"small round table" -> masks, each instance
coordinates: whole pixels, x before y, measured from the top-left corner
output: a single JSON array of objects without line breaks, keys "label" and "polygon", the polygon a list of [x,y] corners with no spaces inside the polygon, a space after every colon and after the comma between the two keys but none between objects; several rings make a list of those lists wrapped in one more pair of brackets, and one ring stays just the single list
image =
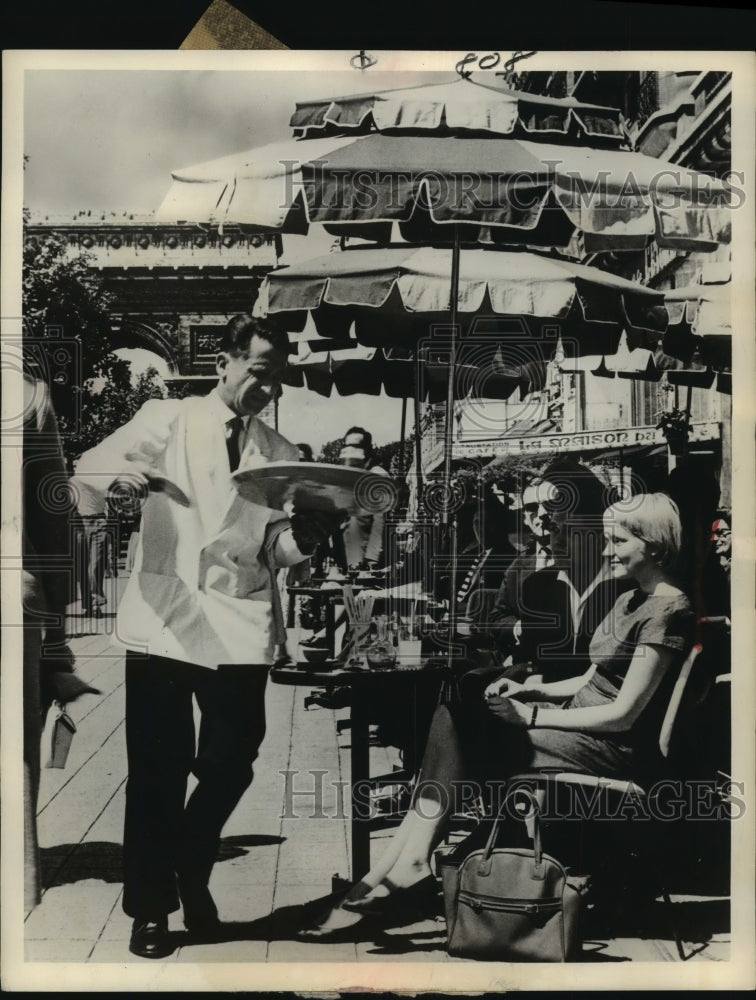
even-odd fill
[{"label": "small round table", "polygon": [[351,880],[356,881],[370,870],[370,839],[371,823],[369,815],[369,705],[377,689],[390,685],[401,695],[403,688],[409,687],[411,697],[416,700],[418,685],[437,679],[440,687],[450,674],[447,662],[438,657],[422,659],[415,665],[375,669],[350,669],[338,666],[329,669],[308,664],[290,664],[273,666],[270,674],[271,680],[276,683],[291,685],[314,685],[329,687],[349,687],[351,692],[350,707],[351,730],[350,753],[350,771],[351,839],[352,848],[351,865]]}]

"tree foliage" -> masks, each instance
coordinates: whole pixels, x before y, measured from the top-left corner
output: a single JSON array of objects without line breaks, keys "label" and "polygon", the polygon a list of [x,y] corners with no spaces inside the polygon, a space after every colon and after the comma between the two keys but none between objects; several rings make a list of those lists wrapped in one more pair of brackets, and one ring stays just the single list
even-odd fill
[{"label": "tree foliage", "polygon": [[22,292],[25,360],[48,385],[61,430],[64,450],[69,463],[128,419],[145,399],[164,395],[164,387],[154,368],[145,372],[132,384],[131,364],[113,353],[118,345],[112,334],[109,311],[112,302],[92,264],[91,254],[81,253],[72,254],[64,238],[53,233],[42,236],[26,234],[23,250]]},{"label": "tree foliage", "polygon": [[323,445],[320,455],[317,460],[324,463],[337,464],[342,446],[345,438],[341,437]]},{"label": "tree foliage", "polygon": [[[392,476],[401,477],[405,475],[412,462],[414,451],[414,435],[410,435],[405,441],[403,447],[400,440],[375,448],[373,462],[387,470]],[[318,461],[337,465],[344,441],[343,437],[326,443],[322,448]]]},{"label": "tree foliage", "polygon": [[99,391],[86,390],[82,395],[81,419],[75,422],[63,416],[59,420],[67,456],[71,461],[102,440],[133,417],[147,399],[165,397],[165,386],[156,369],[151,367],[138,375],[134,380],[118,378],[108,380]]}]

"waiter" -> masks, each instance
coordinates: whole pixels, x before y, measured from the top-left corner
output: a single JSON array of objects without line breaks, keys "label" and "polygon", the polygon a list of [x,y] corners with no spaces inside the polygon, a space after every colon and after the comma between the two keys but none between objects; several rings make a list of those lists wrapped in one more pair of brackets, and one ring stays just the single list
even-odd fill
[{"label": "waiter", "polygon": [[[128,765],[124,843],[124,911],[134,919],[129,950],[142,957],[160,958],[173,951],[166,917],[181,904],[186,928],[196,938],[208,940],[218,933],[218,914],[208,887],[222,828],[252,780],[252,766],[265,733],[264,691],[276,644],[285,639],[275,576],[278,569],[305,560],[340,521],[322,514],[285,514],[241,499],[230,476],[236,468],[298,458],[298,449],[256,417],[279,393],[289,347],[286,333],[270,330],[246,314],[228,322],[216,362],[218,384],[207,396],[148,401],[130,422],[81,457],[74,482],[80,492],[103,493],[115,481],[136,483],[147,494],[135,564],[118,612],[118,636],[126,652],[126,730]],[[202,718],[195,750],[193,698]],[[197,777],[198,784],[185,805],[188,773]]]}]

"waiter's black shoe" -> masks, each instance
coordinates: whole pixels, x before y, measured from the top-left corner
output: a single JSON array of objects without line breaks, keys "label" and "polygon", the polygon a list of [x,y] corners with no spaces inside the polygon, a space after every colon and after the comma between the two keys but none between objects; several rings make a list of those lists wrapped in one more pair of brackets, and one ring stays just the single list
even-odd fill
[{"label": "waiter's black shoe", "polygon": [[166,917],[162,917],[156,920],[135,920],[132,927],[129,949],[133,954],[143,958],[162,958],[171,954],[174,950],[168,930],[168,922]]},{"label": "waiter's black shoe", "polygon": [[179,879],[179,892],[183,909],[185,927],[192,939],[211,940],[219,934],[221,927],[217,909],[209,889],[206,885],[187,879]]}]

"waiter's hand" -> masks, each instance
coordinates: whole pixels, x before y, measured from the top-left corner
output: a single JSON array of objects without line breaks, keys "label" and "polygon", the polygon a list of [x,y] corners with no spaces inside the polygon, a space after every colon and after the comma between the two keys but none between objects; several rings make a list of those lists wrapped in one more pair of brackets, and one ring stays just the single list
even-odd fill
[{"label": "waiter's hand", "polygon": [[327,541],[344,523],[348,516],[344,511],[329,512],[317,510],[296,511],[290,517],[293,537],[300,551],[304,554],[310,554],[315,551],[317,545]]},{"label": "waiter's hand", "polygon": [[136,459],[127,461],[110,483],[109,492],[109,499],[115,512],[131,515],[140,509],[147,496],[149,485],[149,477],[153,472],[152,468],[143,460]]}]

